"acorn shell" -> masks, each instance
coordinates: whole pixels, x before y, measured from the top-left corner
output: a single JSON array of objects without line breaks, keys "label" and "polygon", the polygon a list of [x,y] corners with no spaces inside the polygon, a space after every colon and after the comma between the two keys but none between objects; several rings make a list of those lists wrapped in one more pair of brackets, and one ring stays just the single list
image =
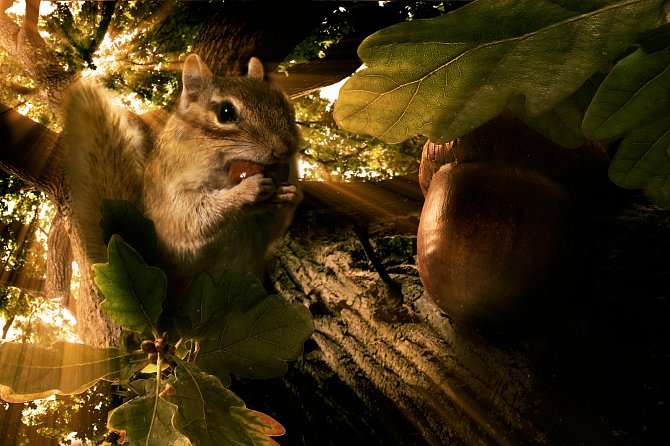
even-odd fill
[{"label": "acorn shell", "polygon": [[446,313],[454,319],[474,328],[488,330],[504,330],[534,322],[529,318],[547,313],[553,305],[551,294],[565,285],[565,276],[575,265],[575,255],[580,241],[576,209],[572,196],[561,184],[535,171],[516,167],[474,163],[459,164],[451,163],[441,167],[433,174],[420,220],[417,243],[419,273],[428,296]]}]

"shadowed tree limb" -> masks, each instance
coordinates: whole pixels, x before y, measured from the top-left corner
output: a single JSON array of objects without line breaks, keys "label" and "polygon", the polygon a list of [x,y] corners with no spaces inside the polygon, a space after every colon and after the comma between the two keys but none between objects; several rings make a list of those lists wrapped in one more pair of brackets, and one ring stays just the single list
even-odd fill
[{"label": "shadowed tree limb", "polygon": [[20,114],[13,109],[0,103],[0,138],[3,142],[4,148],[0,155],[0,167],[14,176],[54,197],[60,187],[61,173],[63,158],[62,149],[57,145],[58,135],[44,126]]}]

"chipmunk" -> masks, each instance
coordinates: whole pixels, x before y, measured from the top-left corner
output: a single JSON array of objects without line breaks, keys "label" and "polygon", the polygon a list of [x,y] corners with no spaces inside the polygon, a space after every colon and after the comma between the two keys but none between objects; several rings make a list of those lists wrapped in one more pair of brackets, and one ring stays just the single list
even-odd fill
[{"label": "chipmunk", "polygon": [[196,54],[191,54],[185,60],[182,73],[183,88],[177,106],[160,129],[149,131],[127,111],[113,103],[105,90],[91,82],[81,82],[73,89],[65,106],[64,143],[68,151],[66,175],[72,203],[72,218],[86,245],[87,254],[92,262],[106,261],[106,252],[98,225],[100,199],[105,198],[129,200],[155,223],[162,268],[167,272],[169,290],[176,294],[184,293],[189,283],[198,273],[206,271],[218,279],[227,269],[260,278],[275,246],[287,229],[302,195],[296,184],[294,161],[300,140],[293,109],[285,94],[276,86],[264,80],[264,69],[259,59],[251,58],[246,77],[216,77]]}]

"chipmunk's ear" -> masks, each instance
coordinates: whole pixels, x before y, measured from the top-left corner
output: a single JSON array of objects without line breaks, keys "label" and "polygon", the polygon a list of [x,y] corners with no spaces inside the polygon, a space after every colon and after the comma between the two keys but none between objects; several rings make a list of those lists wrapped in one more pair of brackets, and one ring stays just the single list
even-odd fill
[{"label": "chipmunk's ear", "polygon": [[[210,82],[213,76],[210,70],[197,54],[190,54],[185,60],[183,68],[182,77],[183,88],[182,93],[182,105],[187,105],[188,102],[192,102],[198,99],[203,87],[206,83]],[[185,103],[184,101],[189,101]]]},{"label": "chipmunk's ear", "polygon": [[247,75],[250,77],[260,79],[262,80],[264,77],[264,69],[262,64],[260,60],[255,57],[251,57],[251,58],[248,64],[248,70]]}]

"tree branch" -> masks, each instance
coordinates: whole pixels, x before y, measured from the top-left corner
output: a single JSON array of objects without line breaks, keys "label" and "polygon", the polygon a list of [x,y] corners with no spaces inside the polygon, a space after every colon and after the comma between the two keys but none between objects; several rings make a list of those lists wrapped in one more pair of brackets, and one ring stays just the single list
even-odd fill
[{"label": "tree branch", "polygon": [[330,119],[323,119],[325,120],[305,121],[296,121],[297,126],[298,125],[305,126],[315,125],[331,127],[335,127],[335,123],[334,120]]},{"label": "tree branch", "polygon": [[267,74],[269,78],[280,86],[290,98],[296,98],[313,92],[321,88],[334,84],[351,75],[360,66],[360,62],[355,56],[345,60],[332,60],[328,58],[307,63],[297,65],[287,70],[288,76],[283,73],[274,72]]},{"label": "tree branch", "polygon": [[11,315],[6,321],[2,329],[2,340],[5,340],[7,336],[9,330],[15,319],[15,315]]},{"label": "tree branch", "polygon": [[[375,2],[343,2],[345,8],[353,12],[349,15],[346,23],[355,30],[341,39],[329,48],[324,58],[292,67],[287,70],[288,76],[283,73],[270,73],[269,77],[280,85],[290,98],[294,98],[308,94],[326,86],[334,84],[351,75],[360,67],[361,63],[357,56],[357,48],[366,37],[383,28],[401,21],[406,15],[403,2],[389,2],[382,8]],[[438,11],[434,11],[432,15],[437,15]]]},{"label": "tree branch", "polygon": [[381,260],[370,243],[370,238],[368,228],[362,225],[355,225],[354,230],[369,260],[385,286],[385,296],[387,305],[391,308],[397,308],[403,301],[402,287],[391,278]]},{"label": "tree branch", "polygon": [[105,36],[106,35],[116,8],[117,2],[115,1],[108,1],[102,2],[101,20],[97,28],[90,46],[89,47],[89,51],[93,54],[99,47]]},{"label": "tree branch", "polygon": [[39,94],[41,89],[28,87],[9,81],[4,81],[4,85],[7,89],[12,91],[20,95],[26,96]]},{"label": "tree branch", "polygon": [[28,76],[44,89],[43,93],[51,105],[52,109],[56,110],[61,103],[64,90],[74,79],[74,74],[65,71],[53,55],[48,50],[46,44],[37,30],[37,21],[38,15],[34,8],[39,6],[39,0],[30,0],[27,4],[27,10],[23,27],[19,27],[5,12],[0,12],[0,44],[11,57],[18,61]]},{"label": "tree branch", "polygon": [[[24,22],[23,26],[26,31],[33,33],[37,33],[38,29],[39,9],[41,0],[26,0],[26,8],[24,18]],[[38,34],[38,37],[42,45],[44,43],[43,39]]]},{"label": "tree branch", "polygon": [[424,201],[418,182],[418,176],[414,174],[376,182],[326,182],[312,181],[302,182],[300,186],[305,195],[305,199],[301,205],[299,212],[313,213],[327,217],[334,215],[344,216],[357,224],[367,227],[370,234],[382,231],[391,231],[399,233],[416,234],[418,223]]},{"label": "tree branch", "polygon": [[41,278],[36,278],[29,273],[22,270],[17,271],[11,270],[4,270],[0,275],[0,285],[8,286],[17,288],[26,293],[38,297],[47,297],[44,291],[45,289],[45,281]]},{"label": "tree branch", "polygon": [[0,138],[4,146],[0,156],[0,168],[54,197],[60,187],[61,173],[63,158],[62,148],[57,144],[58,135],[44,126],[35,122],[4,105],[0,103]]}]

